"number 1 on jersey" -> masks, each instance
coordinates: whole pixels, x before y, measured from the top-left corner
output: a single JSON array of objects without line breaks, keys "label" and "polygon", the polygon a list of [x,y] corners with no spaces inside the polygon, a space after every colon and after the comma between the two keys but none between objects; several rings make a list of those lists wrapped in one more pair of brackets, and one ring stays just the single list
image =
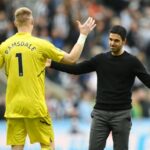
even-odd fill
[{"label": "number 1 on jersey", "polygon": [[23,71],[22,58],[22,54],[20,53],[16,53],[16,56],[18,59],[19,72],[19,76],[23,76]]}]

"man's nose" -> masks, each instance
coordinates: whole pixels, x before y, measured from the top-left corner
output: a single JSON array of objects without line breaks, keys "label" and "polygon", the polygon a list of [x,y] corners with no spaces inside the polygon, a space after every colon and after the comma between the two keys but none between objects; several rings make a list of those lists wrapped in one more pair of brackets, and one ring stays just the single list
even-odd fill
[{"label": "man's nose", "polygon": [[114,45],[116,43],[113,41],[111,41],[111,45]]}]

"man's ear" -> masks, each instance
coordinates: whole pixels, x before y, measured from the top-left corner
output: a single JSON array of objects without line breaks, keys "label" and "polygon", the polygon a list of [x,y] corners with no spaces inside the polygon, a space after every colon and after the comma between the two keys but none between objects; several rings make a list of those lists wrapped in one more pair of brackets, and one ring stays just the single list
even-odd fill
[{"label": "man's ear", "polygon": [[34,20],[32,16],[31,23],[33,26],[34,24]]},{"label": "man's ear", "polygon": [[127,39],[125,39],[124,42],[125,45],[127,43]]},{"label": "man's ear", "polygon": [[14,21],[14,24],[17,28],[17,23],[18,22]]}]

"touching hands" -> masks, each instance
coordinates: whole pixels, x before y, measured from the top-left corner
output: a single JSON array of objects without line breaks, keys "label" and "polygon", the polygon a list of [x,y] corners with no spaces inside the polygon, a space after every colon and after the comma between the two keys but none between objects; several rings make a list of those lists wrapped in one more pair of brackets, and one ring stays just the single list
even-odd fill
[{"label": "touching hands", "polygon": [[95,27],[96,26],[95,21],[92,17],[88,17],[88,19],[84,22],[86,23],[81,24],[81,22],[79,21],[77,21],[79,29],[81,34],[88,35]]},{"label": "touching hands", "polygon": [[51,62],[52,60],[51,59],[47,59],[46,64],[45,62],[45,67],[50,67],[51,66]]}]

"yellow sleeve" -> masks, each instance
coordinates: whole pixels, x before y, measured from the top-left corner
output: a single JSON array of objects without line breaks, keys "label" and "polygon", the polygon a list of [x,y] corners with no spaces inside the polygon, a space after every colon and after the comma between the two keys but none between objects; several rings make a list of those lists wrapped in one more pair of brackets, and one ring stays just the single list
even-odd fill
[{"label": "yellow sleeve", "polygon": [[2,51],[2,46],[0,46],[0,68],[2,68],[4,64],[4,57]]},{"label": "yellow sleeve", "polygon": [[60,62],[64,56],[64,52],[58,48],[56,47],[51,43],[47,41],[43,40],[43,44],[40,46],[42,46],[41,49],[43,53],[45,58],[48,58],[58,62]]}]

